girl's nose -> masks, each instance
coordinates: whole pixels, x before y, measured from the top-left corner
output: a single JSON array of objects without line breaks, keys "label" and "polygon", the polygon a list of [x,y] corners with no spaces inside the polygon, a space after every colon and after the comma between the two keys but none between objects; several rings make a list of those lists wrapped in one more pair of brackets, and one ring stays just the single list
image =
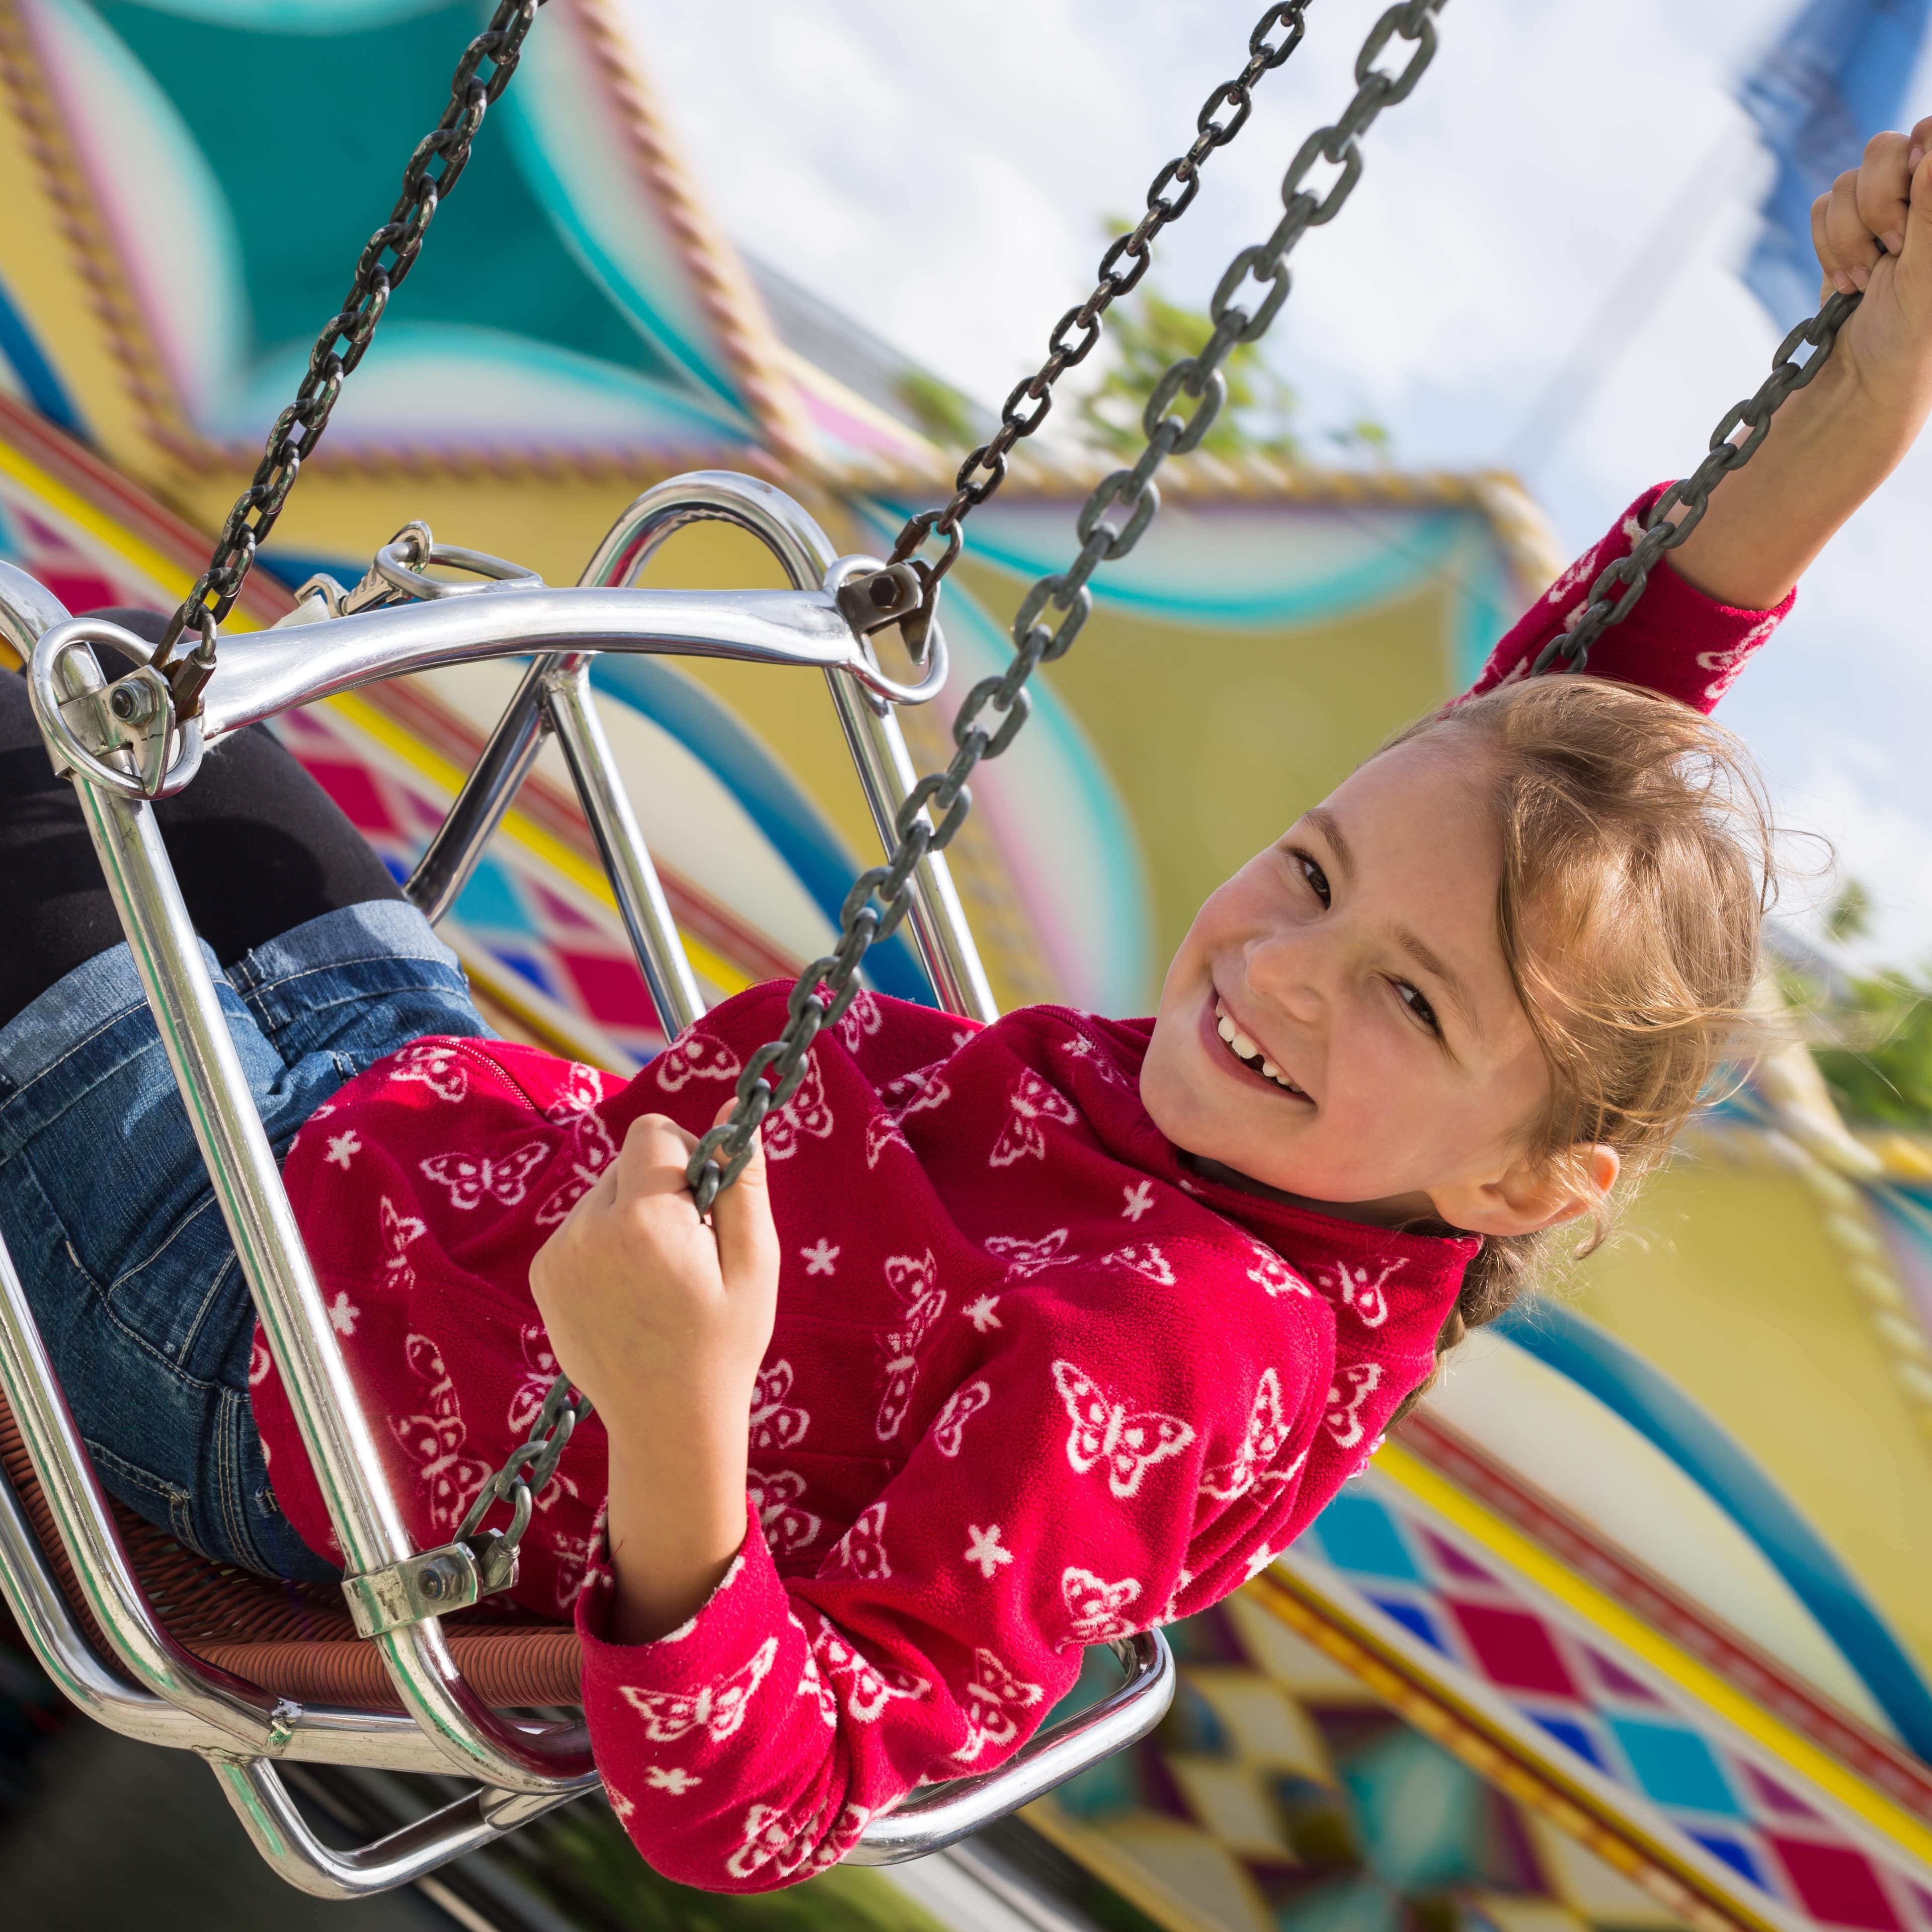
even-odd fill
[{"label": "girl's nose", "polygon": [[1319,1024],[1328,1011],[1330,1001],[1322,947],[1310,934],[1276,934],[1257,944],[1250,952],[1249,977],[1255,988],[1300,1023],[1311,1025]]}]

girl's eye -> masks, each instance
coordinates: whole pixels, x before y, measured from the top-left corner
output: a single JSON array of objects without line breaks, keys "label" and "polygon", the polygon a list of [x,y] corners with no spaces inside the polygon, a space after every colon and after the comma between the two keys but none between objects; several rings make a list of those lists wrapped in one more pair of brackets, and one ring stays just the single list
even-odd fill
[{"label": "girl's eye", "polygon": [[1322,867],[1310,855],[1304,851],[1295,850],[1292,856],[1301,870],[1306,881],[1324,908],[1330,904],[1331,894],[1329,883]]},{"label": "girl's eye", "polygon": [[1439,1036],[1442,1030],[1438,1018],[1426,998],[1413,985],[1397,981],[1395,985],[1398,994],[1430,1032]]}]

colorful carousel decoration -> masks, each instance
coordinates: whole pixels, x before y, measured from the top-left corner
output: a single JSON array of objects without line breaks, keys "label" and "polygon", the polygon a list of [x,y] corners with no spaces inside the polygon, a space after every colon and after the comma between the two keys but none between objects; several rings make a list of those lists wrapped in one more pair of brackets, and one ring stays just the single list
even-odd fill
[{"label": "colorful carousel decoration", "polygon": [[[1855,1136],[1796,1050],[1688,1138],[1620,1242],[1580,1268],[1573,1289],[1473,1342],[1447,1382],[1307,1534],[1219,1610],[1174,1629],[1182,1694],[1160,1732],[1028,1811],[1034,1878],[1077,1916],[1194,1932],[1834,1928],[1932,1932],[1932,1149],[1905,1136]],[[74,608],[175,606],[194,578],[391,177],[480,10],[470,0],[0,0],[0,549]],[[230,628],[273,624],[317,572],[350,586],[404,524],[573,582],[597,536],[641,488],[686,470],[736,469],[781,483],[849,550],[876,550],[950,472],[905,358],[734,249],[709,214],[614,0],[552,0],[467,178],[352,386]],[[1312,469],[1195,454],[1169,464],[1169,512],[1102,587],[1080,651],[1044,674],[1030,731],[974,782],[980,807],[950,856],[1000,1004],[1059,998],[1115,1013],[1145,1010],[1166,956],[1203,892],[1401,722],[1456,690],[1560,563],[1534,508],[1509,478]],[[848,880],[879,848],[823,682],[797,673],[610,657],[595,672],[600,710],[705,995],[716,999],[827,950]],[[444,926],[500,1024],[620,1070],[644,1064],[664,1040],[566,776],[542,764]],[[287,742],[402,877],[434,831],[516,675],[502,665],[432,672],[316,705],[284,722]],[[1004,664],[1006,624],[1031,578],[1056,563],[1103,459],[1066,443],[1016,460],[948,592],[947,629],[965,683]],[[778,581],[750,540],[712,525],[674,538],[646,580],[704,589]],[[972,1923],[942,1878],[918,1866],[812,1882],[895,1884],[906,1907]],[[868,962],[884,991],[929,997],[916,953],[897,940]],[[941,720],[906,714],[916,758],[936,749]],[[291,98],[354,106],[291,117]]]}]

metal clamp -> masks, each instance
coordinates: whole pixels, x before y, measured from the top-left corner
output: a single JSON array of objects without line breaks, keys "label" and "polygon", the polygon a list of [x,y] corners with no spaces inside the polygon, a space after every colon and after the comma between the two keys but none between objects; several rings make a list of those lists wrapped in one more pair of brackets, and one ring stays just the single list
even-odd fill
[{"label": "metal clamp", "polygon": [[[469,596],[503,588],[543,588],[544,579],[526,567],[490,554],[436,542],[426,522],[413,519],[376,551],[370,569],[352,589],[346,591],[325,574],[310,578],[297,593],[298,600],[320,595],[331,617],[348,616],[402,602],[422,602]],[[432,566],[459,570],[479,580],[459,584],[431,578],[426,574]]]},{"label": "metal clamp", "polygon": [[382,1569],[344,1578],[341,1586],[358,1636],[368,1638],[472,1606],[482,1598],[514,1586],[519,1570],[517,1547],[499,1532],[489,1531],[422,1552]]},{"label": "metal clamp", "polygon": [[[853,629],[860,648],[844,670],[878,698],[897,705],[921,705],[938,696],[946,682],[950,662],[944,632],[935,619],[928,624],[923,646],[925,676],[915,685],[894,680],[880,667],[872,644],[872,634],[898,622],[915,612],[921,592],[908,566],[887,566],[874,557],[855,554],[836,559],[823,582]],[[879,586],[890,586],[897,593],[890,603],[882,606],[874,602],[873,591]],[[909,596],[905,586],[908,580],[913,587]]]},{"label": "metal clamp", "polygon": [[[178,717],[174,694],[166,680],[151,664],[155,646],[110,621],[87,618],[68,620],[41,635],[27,665],[30,702],[62,776],[78,772],[90,782],[124,797],[146,801],[172,795],[188,784],[200,769],[204,742],[200,718]],[[89,646],[107,644],[136,660],[136,670],[109,684]]]}]

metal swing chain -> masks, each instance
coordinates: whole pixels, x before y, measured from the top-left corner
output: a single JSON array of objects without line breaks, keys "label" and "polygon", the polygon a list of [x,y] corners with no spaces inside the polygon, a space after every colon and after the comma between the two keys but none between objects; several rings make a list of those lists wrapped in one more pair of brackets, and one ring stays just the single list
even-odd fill
[{"label": "metal swing chain", "polygon": [[[997,757],[1010,745],[1030,709],[1024,686],[1036,668],[1064,654],[1092,607],[1087,582],[1098,564],[1126,556],[1146,529],[1160,504],[1153,474],[1168,456],[1196,447],[1225,401],[1226,389],[1220,366],[1238,345],[1259,340],[1274,320],[1290,290],[1288,256],[1309,230],[1333,220],[1363,173],[1359,140],[1385,107],[1407,98],[1436,52],[1436,17],[1448,0],[1406,0],[1386,10],[1370,32],[1356,62],[1357,93],[1337,121],[1311,135],[1290,164],[1282,186],[1285,214],[1268,239],[1237,254],[1215,290],[1209,310],[1215,332],[1198,355],[1175,362],[1158,382],[1143,415],[1148,446],[1133,468],[1113,472],[1090,494],[1076,522],[1082,549],[1066,572],[1041,578],[1025,596],[1011,628],[1016,653],[1004,674],[984,679],[968,693],[952,725],[957,753],[945,771],[922,778],[897,814],[891,858],[858,878],[841,909],[842,937],[835,952],[806,968],[794,988],[782,1037],[755,1052],[739,1080],[733,1117],[702,1137],[686,1172],[701,1213],[742,1170],[764,1115],[790,1100],[804,1076],[814,1036],[842,1016],[858,991],[857,968],[869,946],[894,932],[910,906],[910,877],[922,857],[950,842],[970,807],[966,781],[982,758]],[[1413,49],[1399,74],[1382,73],[1374,63],[1398,36]],[[1302,184],[1319,160],[1341,170],[1319,193]],[[1250,278],[1266,289],[1252,314],[1234,299]],[[1186,416],[1168,412],[1184,392],[1194,404]],[[989,703],[1000,718],[991,728],[980,722]],[[957,527],[949,538],[949,555],[957,554]],[[1295,10],[1273,8],[1271,20]],[[922,814],[930,805],[938,829]]]},{"label": "metal swing chain", "polygon": [[[1268,8],[1250,34],[1250,58],[1239,74],[1212,92],[1197,116],[1197,136],[1185,152],[1161,168],[1148,188],[1145,212],[1133,230],[1113,239],[1100,260],[1096,286],[1084,301],[1067,310],[1050,333],[1048,356],[1034,374],[1016,384],[1002,406],[1000,425],[989,441],[968,454],[957,473],[954,495],[944,507],[910,517],[896,540],[890,563],[911,562],[922,584],[920,609],[902,625],[902,635],[919,652],[944,579],[961,552],[962,520],[998,489],[1006,476],[1008,453],[1017,442],[1036,431],[1052,408],[1054,386],[1065,371],[1084,361],[1102,336],[1100,318],[1115,300],[1136,288],[1150,264],[1152,239],[1190,206],[1200,188],[1200,169],[1211,152],[1234,140],[1252,114],[1252,89],[1263,75],[1284,64],[1305,38],[1306,0],[1284,0]],[[944,538],[946,548],[935,561],[915,559],[914,554],[932,536]]]},{"label": "metal swing chain", "polygon": [[[1332,220],[1361,176],[1358,140],[1385,106],[1406,98],[1436,53],[1435,18],[1448,0],[1405,0],[1381,16],[1356,62],[1357,93],[1337,122],[1310,136],[1292,162],[1282,184],[1285,215],[1266,242],[1243,250],[1228,267],[1210,304],[1215,332],[1198,355],[1176,362],[1161,378],[1143,413],[1148,447],[1132,470],[1114,472],[1092,492],[1076,523],[1083,548],[1067,572],[1043,577],[1029,591],[1012,626],[1016,654],[1004,674],[983,680],[968,694],[952,725],[957,753],[945,771],[922,778],[896,814],[895,846],[888,862],[860,875],[842,906],[838,946],[799,975],[780,1038],[758,1048],[740,1078],[732,1118],[701,1138],[686,1172],[700,1214],[742,1172],[762,1120],[797,1091],[817,1033],[842,1017],[858,991],[857,969],[870,945],[892,934],[910,908],[910,880],[922,856],[949,844],[970,808],[966,781],[980,760],[1005,751],[1029,714],[1027,680],[1069,649],[1091,608],[1087,580],[1099,563],[1127,555],[1159,508],[1153,474],[1167,456],[1196,447],[1226,400],[1221,364],[1235,347],[1264,334],[1289,291],[1287,256],[1307,230]],[[902,562],[928,533],[944,535],[948,548],[935,564],[920,565],[927,615],[961,544],[959,523],[1004,480],[1006,452],[1045,418],[1052,383],[1099,340],[1099,315],[1145,272],[1149,238],[1194,198],[1202,159],[1238,131],[1250,113],[1252,80],[1286,60],[1304,36],[1306,0],[1270,6],[1250,38],[1251,59],[1240,79],[1219,88],[1202,111],[1196,144],[1156,177],[1143,222],[1108,248],[1095,292],[1055,327],[1048,362],[1009,398],[1000,432],[962,465],[958,493],[946,508],[910,519],[892,555]],[[528,1439],[479,1495],[458,1534],[468,1538],[500,1496],[513,1502],[514,1522],[479,1552],[479,1568],[502,1576],[530,1516],[530,1498],[552,1472],[570,1431],[590,1408],[560,1376],[550,1390]],[[1390,76],[1373,64],[1397,36],[1414,47],[1401,73]],[[1301,184],[1321,160],[1342,170],[1319,196]],[[1250,275],[1268,290],[1252,316],[1234,299]],[[1184,391],[1194,405],[1186,416],[1167,412]],[[1002,718],[992,730],[977,722],[990,703]],[[1077,346],[1064,346],[1069,327],[1086,330]],[[1040,620],[1050,603],[1058,615],[1052,629]],[[929,804],[940,818],[937,830],[922,814]],[[1030,397],[1036,406],[1023,418],[1018,406]]]},{"label": "metal swing chain", "polygon": [[[1733,406],[1712,433],[1707,454],[1690,477],[1675,484],[1651,510],[1645,532],[1629,554],[1609,565],[1597,578],[1574,628],[1553,638],[1534,659],[1531,674],[1584,671],[1591,648],[1605,629],[1624,620],[1642,593],[1651,572],[1664,554],[1686,541],[1705,514],[1711,493],[1724,477],[1750,460],[1768,434],[1772,417],[1786,399],[1815,378],[1832,352],[1839,331],[1863,298],[1861,294],[1834,292],[1813,317],[1793,328],[1775,352],[1771,372],[1752,398]],[[1675,526],[1665,520],[1672,508],[1684,506],[1688,512]],[[1794,360],[1799,349],[1808,344],[1814,352],[1802,364]],[[1750,432],[1741,442],[1730,440],[1738,429]]]},{"label": "metal swing chain", "polygon": [[[454,70],[449,102],[436,128],[418,144],[404,171],[399,196],[387,222],[371,236],[358,259],[347,296],[316,340],[294,401],[276,420],[253,478],[236,501],[220,531],[208,566],[175,613],[152,662],[167,671],[179,716],[193,717],[213,668],[218,629],[232,610],[261,544],[271,532],[302,469],[323,434],[344,381],[360,363],[391,296],[416,262],[430,221],[463,173],[487,110],[500,96],[515,71],[526,37],[544,0],[500,0],[488,27],[470,42]],[[192,630],[199,640],[185,658],[173,655],[183,633]]]}]

